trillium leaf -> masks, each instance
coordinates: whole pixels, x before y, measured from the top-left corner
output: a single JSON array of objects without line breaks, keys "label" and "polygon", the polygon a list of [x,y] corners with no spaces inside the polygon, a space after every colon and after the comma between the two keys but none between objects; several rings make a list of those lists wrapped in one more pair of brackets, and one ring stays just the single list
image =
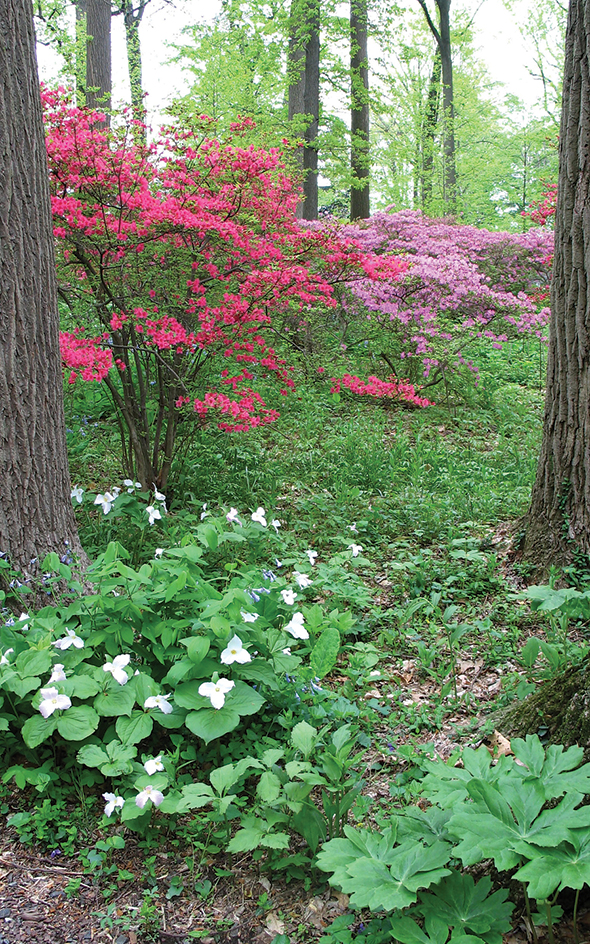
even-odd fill
[{"label": "trillium leaf", "polygon": [[233,711],[237,712],[241,715],[250,715],[256,713],[265,703],[265,699],[256,691],[252,687],[241,681],[237,681],[232,689],[226,697],[226,705]]},{"label": "trillium leaf", "polygon": [[57,721],[57,728],[62,737],[67,740],[77,741],[85,739],[97,729],[100,720],[98,714],[92,707],[85,705],[69,708]]},{"label": "trillium leaf", "polygon": [[185,722],[187,729],[207,743],[235,729],[239,725],[240,715],[235,711],[226,706],[218,710],[211,708],[203,708],[197,711],[191,711],[186,717]]},{"label": "trillium leaf", "polygon": [[199,679],[180,684],[176,687],[174,695],[175,703],[182,708],[193,709],[201,709],[210,703],[209,699],[199,694],[198,689],[202,683]]},{"label": "trillium leaf", "polygon": [[130,716],[121,716],[117,719],[116,726],[116,731],[122,742],[130,744],[136,744],[147,738],[151,734],[153,727],[153,719],[150,715],[143,711],[137,710],[133,710]]},{"label": "trillium leaf", "polygon": [[207,637],[199,636],[193,636],[180,640],[181,644],[186,647],[189,659],[192,664],[197,664],[201,663],[208,653],[210,646],[210,642]]},{"label": "trillium leaf", "polygon": [[61,688],[65,694],[83,699],[89,698],[95,696],[100,690],[100,684],[94,679],[87,675],[74,675],[60,683]]},{"label": "trillium leaf", "polygon": [[94,708],[102,717],[113,717],[123,715],[130,715],[135,701],[134,693],[132,689],[115,683],[116,687],[111,687],[105,692],[98,695],[94,701]]},{"label": "trillium leaf", "polygon": [[25,743],[29,748],[34,748],[49,738],[53,733],[57,725],[57,718],[53,715],[46,719],[39,715],[34,715],[26,721],[21,730],[22,736]]},{"label": "trillium leaf", "polygon": [[103,764],[108,763],[109,758],[105,751],[98,745],[94,744],[83,745],[77,753],[77,759],[79,763],[89,767],[99,767]]},{"label": "trillium leaf", "polygon": [[18,655],[14,666],[22,678],[42,675],[50,671],[52,663],[52,658],[50,650],[26,650]]}]

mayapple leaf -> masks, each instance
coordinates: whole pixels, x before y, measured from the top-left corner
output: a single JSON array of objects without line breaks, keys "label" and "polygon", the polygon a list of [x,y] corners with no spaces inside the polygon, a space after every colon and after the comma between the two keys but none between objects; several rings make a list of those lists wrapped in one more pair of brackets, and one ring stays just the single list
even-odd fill
[{"label": "mayapple leaf", "polygon": [[528,892],[531,898],[545,899],[551,896],[555,890],[567,888],[580,889],[586,884],[590,884],[590,833],[586,830],[572,832],[570,840],[556,848],[540,849],[529,844],[521,847],[522,853],[530,859],[514,876],[517,880],[528,883]]},{"label": "mayapple leaf", "polygon": [[490,879],[486,875],[476,885],[472,876],[453,870],[440,884],[427,893],[422,894],[417,911],[425,917],[429,914],[444,922],[447,927],[457,932],[485,935],[485,941],[501,943],[503,933],[509,930],[511,925],[510,918],[514,905],[505,900],[508,894],[507,889],[502,889],[490,895],[492,884]]}]

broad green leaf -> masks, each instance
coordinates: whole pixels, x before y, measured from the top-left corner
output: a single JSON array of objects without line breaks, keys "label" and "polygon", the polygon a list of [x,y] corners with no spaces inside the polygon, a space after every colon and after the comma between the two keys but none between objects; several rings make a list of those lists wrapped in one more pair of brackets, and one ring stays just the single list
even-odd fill
[{"label": "broad green leaf", "polygon": [[241,681],[236,681],[234,688],[229,693],[226,697],[226,703],[227,707],[241,715],[250,715],[258,712],[265,703],[265,699],[256,691],[252,687]]},{"label": "broad green leaf", "polygon": [[255,659],[251,662],[235,668],[237,669],[241,678],[261,683],[272,690],[280,690],[281,687],[277,675],[270,664],[262,659]]},{"label": "broad green leaf", "polygon": [[186,584],[186,571],[182,571],[168,586],[165,593],[164,600],[167,604],[178,593],[183,590]]},{"label": "broad green leaf", "polygon": [[122,715],[130,715],[135,701],[134,693],[132,689],[115,683],[117,687],[111,687],[105,692],[98,695],[94,701],[94,707],[98,714],[105,717],[114,717]]},{"label": "broad green leaf", "polygon": [[247,852],[257,849],[264,834],[264,828],[254,826],[248,828],[240,829],[231,840],[227,847],[227,851],[231,853],[238,852]]},{"label": "broad green leaf", "polygon": [[180,684],[176,687],[174,695],[174,700],[177,705],[183,708],[192,709],[201,709],[209,703],[210,705],[210,700],[199,694],[198,690],[203,681],[198,680],[194,680]]},{"label": "broad green leaf", "polygon": [[281,783],[278,777],[271,771],[266,770],[262,775],[257,786],[256,792],[260,799],[264,802],[271,804],[279,797],[281,790]]},{"label": "broad green leaf", "polygon": [[305,721],[301,721],[293,728],[291,736],[291,742],[294,748],[302,753],[305,758],[309,757],[314,747],[317,736],[317,729],[312,726]]},{"label": "broad green leaf", "polygon": [[207,743],[233,730],[239,725],[240,715],[225,705],[223,709],[204,708],[197,711],[192,711],[186,716],[185,723],[188,729]]},{"label": "broad green leaf", "polygon": [[135,700],[142,709],[146,699],[155,695],[159,694],[159,686],[150,675],[141,672],[134,676],[127,684],[131,686],[130,691],[134,692]]},{"label": "broad green leaf", "polygon": [[116,723],[116,732],[123,742],[131,744],[136,744],[150,736],[153,728],[153,719],[150,715],[143,711],[137,710],[133,710],[130,716],[119,716]]},{"label": "broad green leaf", "polygon": [[439,885],[421,896],[418,910],[423,915],[434,914],[450,928],[457,932],[485,935],[485,939],[491,943],[490,935],[501,944],[503,933],[509,930],[511,926],[510,918],[514,905],[506,901],[508,890],[503,888],[490,896],[492,884],[490,878],[485,876],[476,885],[471,875],[452,870]]},{"label": "broad green leaf", "polygon": [[336,627],[328,626],[321,634],[313,648],[310,655],[310,668],[311,676],[321,679],[325,677],[336,664],[340,650],[340,635]]},{"label": "broad green leaf", "polygon": [[261,847],[276,849],[287,849],[289,846],[289,836],[285,833],[268,833],[261,838],[260,843]]},{"label": "broad green leaf", "polygon": [[194,664],[199,664],[204,659],[208,652],[210,647],[210,642],[208,638],[203,636],[193,636],[180,640],[180,643],[187,648],[187,651],[190,662]]},{"label": "broad green leaf", "polygon": [[87,675],[82,674],[80,675],[74,675],[59,683],[60,687],[64,694],[82,699],[90,698],[96,695],[100,690],[101,686],[95,679]]},{"label": "broad green leaf", "polygon": [[230,764],[216,768],[211,771],[210,778],[211,784],[213,788],[218,795],[224,795],[228,789],[236,783],[242,775],[242,772],[237,770],[235,765]]},{"label": "broad green leaf", "polygon": [[26,745],[30,748],[34,748],[43,742],[52,735],[57,725],[57,718],[53,715],[46,719],[39,715],[34,715],[26,721],[21,730],[22,737]]},{"label": "broad green leaf", "polygon": [[528,883],[528,892],[531,898],[545,899],[551,896],[556,889],[561,890],[565,888],[580,889],[586,884],[590,884],[590,833],[585,830],[572,832],[570,841],[552,849],[539,849],[529,844],[518,846],[519,850],[530,859],[514,876],[517,880]]},{"label": "broad green leaf", "polygon": [[103,764],[108,762],[109,758],[105,751],[98,745],[94,744],[86,744],[77,752],[77,758],[78,762],[89,767],[99,767]]},{"label": "broad green leaf", "polygon": [[69,708],[57,721],[57,729],[63,738],[67,740],[78,741],[85,739],[97,729],[100,720],[96,711],[91,707],[87,705],[82,705]]},{"label": "broad green leaf", "polygon": [[19,674],[24,678],[35,676],[41,676],[50,671],[52,664],[52,656],[50,650],[27,650],[19,654],[15,662],[15,667]]}]

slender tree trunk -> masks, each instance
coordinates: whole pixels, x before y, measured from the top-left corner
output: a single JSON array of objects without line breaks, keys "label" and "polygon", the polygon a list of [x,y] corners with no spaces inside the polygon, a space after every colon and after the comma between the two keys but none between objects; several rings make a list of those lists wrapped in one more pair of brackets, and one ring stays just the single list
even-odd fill
[{"label": "slender tree trunk", "polygon": [[437,28],[431,17],[425,0],[417,0],[423,11],[428,25],[436,42],[440,54],[443,89],[443,194],[446,212],[450,214],[456,212],[457,196],[457,183],[454,126],[454,105],[452,51],[450,29],[450,10],[451,0],[435,0],[439,15],[439,27]]},{"label": "slender tree trunk", "polygon": [[304,198],[297,211],[298,217],[310,220],[316,219],[318,214],[318,196],[317,175],[318,159],[317,140],[319,120],[319,97],[320,15],[319,0],[292,0],[289,48],[288,53],[288,79],[289,83],[288,112],[289,120],[293,120],[297,115],[306,115],[308,120],[304,135],[305,144],[298,158],[303,175]]},{"label": "slender tree trunk", "polygon": [[91,108],[99,110],[106,110],[107,119],[105,123],[109,125],[109,118],[108,113],[111,106],[112,83],[111,74],[111,5],[110,0],[85,0],[86,10],[86,32],[87,38],[86,57],[86,104]]},{"label": "slender tree trunk", "polygon": [[442,69],[440,51],[437,46],[434,59],[432,73],[430,78],[421,131],[422,147],[421,182],[421,199],[422,209],[426,214],[430,211],[432,202],[434,167],[434,148],[436,132],[438,124],[438,118],[440,94],[441,70]]},{"label": "slender tree trunk", "polygon": [[571,0],[566,41],[562,112],[559,145],[558,193],[555,220],[555,252],[552,285],[547,382],[543,440],[531,506],[525,521],[524,553],[526,558],[545,566],[581,556],[587,561],[590,550],[590,305],[589,289],[590,255],[590,0]]},{"label": "slender tree trunk", "polygon": [[86,47],[87,43],[86,32],[86,0],[75,0],[75,35],[76,39],[75,60],[76,103],[80,108],[86,105],[86,68],[87,54]]},{"label": "slender tree trunk", "polygon": [[369,98],[368,35],[368,19],[367,0],[350,0],[351,85],[351,220],[368,218],[370,214],[370,192],[369,177],[370,173],[369,150],[370,117]]},{"label": "slender tree trunk", "polygon": [[[148,0],[140,0],[135,10],[132,0],[124,0],[122,10],[124,18],[128,67],[131,94],[132,110],[134,118],[144,124],[146,119],[146,113],[142,80],[142,59],[139,29]],[[145,141],[145,130],[141,136]]]},{"label": "slender tree trunk", "polygon": [[0,0],[0,337],[0,479],[3,499],[0,503],[0,548],[15,566],[27,573],[34,573],[46,553],[81,552],[70,497],[71,489],[66,450],[54,251],[45,144],[35,50],[31,0]]}]

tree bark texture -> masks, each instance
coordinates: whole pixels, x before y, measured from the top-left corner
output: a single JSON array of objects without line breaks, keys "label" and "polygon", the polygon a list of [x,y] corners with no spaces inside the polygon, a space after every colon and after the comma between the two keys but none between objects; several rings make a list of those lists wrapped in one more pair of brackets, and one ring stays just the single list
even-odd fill
[{"label": "tree bark texture", "polygon": [[91,108],[99,110],[106,110],[108,123],[108,112],[111,106],[112,81],[111,76],[111,0],[85,0],[86,10],[86,34],[87,38],[86,55],[86,104]]},{"label": "tree bark texture", "polygon": [[318,184],[317,180],[318,152],[320,61],[320,11],[319,0],[292,0],[290,34],[288,57],[288,77],[289,81],[288,114],[290,121],[298,115],[305,115],[308,119],[304,135],[305,144],[299,157],[303,178],[304,199],[297,212],[298,217],[308,220],[318,219]]},{"label": "tree bark texture", "polygon": [[[142,59],[139,29],[147,4],[150,0],[140,0],[135,7],[132,0],[122,0],[121,5],[124,20],[126,39],[126,46],[133,117],[139,121],[145,124],[146,116],[142,78]],[[145,141],[145,132],[142,137]]]},{"label": "tree bark texture", "polygon": [[588,282],[590,271],[590,0],[571,0],[566,39],[565,65],[559,151],[558,195],[555,222],[555,252],[552,285],[547,378],[543,440],[530,509],[525,520],[524,556],[542,566],[564,562],[581,555],[587,560],[590,550],[590,303],[588,295]]},{"label": "tree bark texture", "polygon": [[369,142],[370,122],[369,91],[368,38],[368,17],[367,0],[350,0],[351,85],[351,220],[368,218],[370,214],[370,184]]},{"label": "tree bark texture", "polygon": [[51,550],[63,556],[69,547],[75,552],[80,551],[70,495],[71,490],[66,449],[53,236],[45,143],[36,59],[31,0],[0,0],[0,471],[0,551],[6,553],[12,564],[27,574],[35,571],[35,562]]}]

